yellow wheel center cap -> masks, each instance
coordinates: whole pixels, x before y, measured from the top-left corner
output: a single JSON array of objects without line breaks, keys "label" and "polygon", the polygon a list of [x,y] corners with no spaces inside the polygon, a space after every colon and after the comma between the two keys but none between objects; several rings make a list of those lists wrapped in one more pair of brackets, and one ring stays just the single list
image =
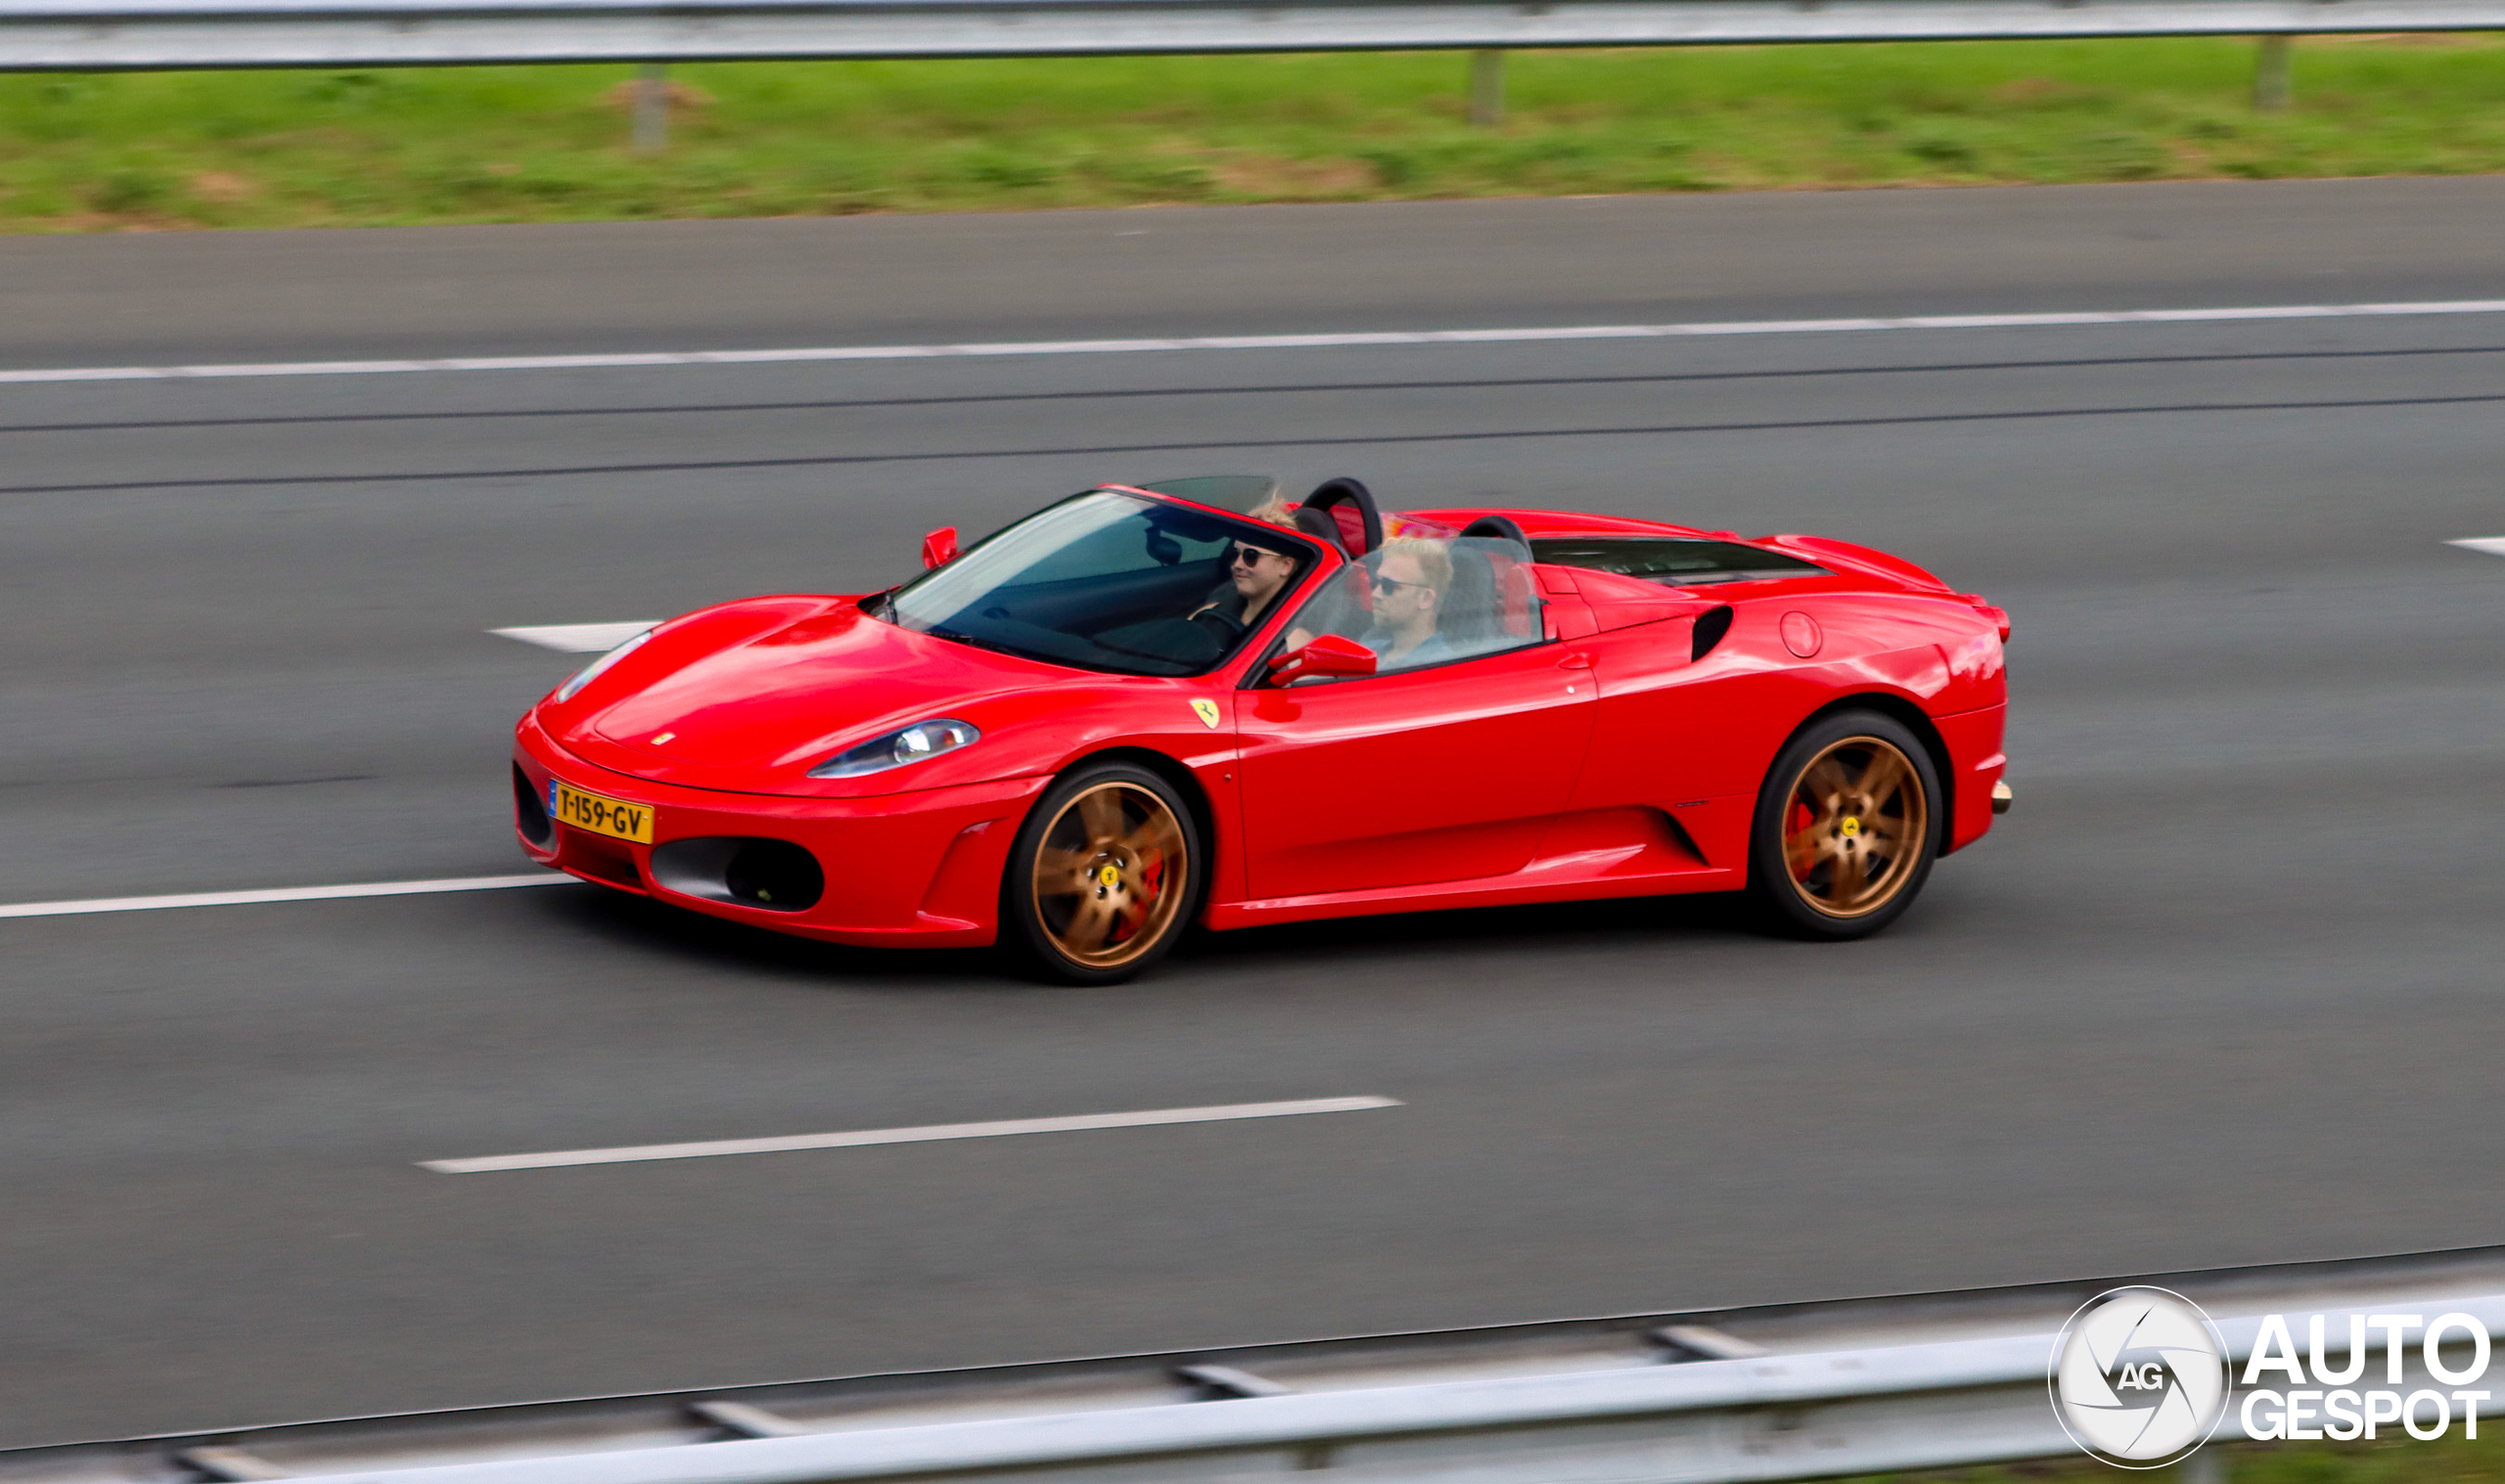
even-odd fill
[{"label": "yellow wheel center cap", "polygon": [[1861,821],[1856,816],[1846,816],[1841,821],[1840,833],[1846,838],[1857,836],[1861,830]]},{"label": "yellow wheel center cap", "polygon": [[1119,884],[1120,875],[1118,868],[1113,864],[1109,863],[1102,866],[1097,874],[1100,886],[1109,890]]}]

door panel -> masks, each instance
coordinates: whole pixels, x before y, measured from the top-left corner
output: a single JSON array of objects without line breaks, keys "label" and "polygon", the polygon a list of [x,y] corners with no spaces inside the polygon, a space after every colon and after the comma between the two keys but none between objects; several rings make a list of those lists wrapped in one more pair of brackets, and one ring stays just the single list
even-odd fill
[{"label": "door panel", "polygon": [[1548,644],[1435,667],[1342,682],[1244,693],[1238,710],[1250,893],[1255,900],[1504,876],[1530,862],[1552,816],[1567,808],[1590,740],[1594,710],[1590,672],[1579,645]]}]

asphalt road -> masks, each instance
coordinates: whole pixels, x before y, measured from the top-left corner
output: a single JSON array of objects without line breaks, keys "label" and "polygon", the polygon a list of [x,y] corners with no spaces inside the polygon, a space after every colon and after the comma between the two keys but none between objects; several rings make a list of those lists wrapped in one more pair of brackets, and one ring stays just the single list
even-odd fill
[{"label": "asphalt road", "polygon": [[[1044,992],[996,978],[980,959],[802,946],[648,908],[584,887],[0,922],[0,1444],[773,1378],[2423,1250],[2500,1241],[2494,807],[2505,562],[2442,543],[2504,533],[2505,315],[2460,317],[0,387],[0,902],[506,873],[505,729],[571,662],[488,629],[647,617],[754,591],[857,591],[909,572],[927,526],[987,527],[1091,480],[1254,468],[1304,480],[1356,472],[1396,505],[1500,500],[1857,538],[1906,554],[2014,611],[2013,813],[1883,939],[1830,948],[1748,937],[1700,901],[1379,920],[1216,937],[1127,988]],[[612,250],[530,318],[499,271],[562,232],[0,242],[0,362],[19,365],[1107,334],[1335,329],[1345,284],[1390,285],[1370,318],[1400,327],[1752,317],[1776,304],[1865,314],[2500,295],[2505,189],[2479,181],[1167,213],[595,229]],[[1358,1094],[1406,1104],[1358,1114],[473,1176],[421,1171],[426,1158]],[[1183,241],[1174,262],[1004,325],[991,308],[1132,229]],[[2158,223],[2176,246],[2051,248],[2061,223]],[[1414,238],[1479,266],[1401,285],[1391,246]],[[1648,298],[1643,224],[1689,266]],[[131,312],[80,316],[122,273]],[[804,271],[758,242],[833,246]]]}]

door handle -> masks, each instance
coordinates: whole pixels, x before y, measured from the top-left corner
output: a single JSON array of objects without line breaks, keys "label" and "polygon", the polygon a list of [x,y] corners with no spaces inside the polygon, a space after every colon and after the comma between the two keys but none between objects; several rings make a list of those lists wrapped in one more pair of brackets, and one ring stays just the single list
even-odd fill
[{"label": "door handle", "polygon": [[1570,652],[1558,660],[1558,667],[1562,669],[1576,670],[1589,669],[1593,663],[1589,654],[1579,652]]}]

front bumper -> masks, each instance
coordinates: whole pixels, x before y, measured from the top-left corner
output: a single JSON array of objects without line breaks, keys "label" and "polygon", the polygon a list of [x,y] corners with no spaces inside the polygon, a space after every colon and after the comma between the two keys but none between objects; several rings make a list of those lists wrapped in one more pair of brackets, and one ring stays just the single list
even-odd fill
[{"label": "front bumper", "polygon": [[[514,757],[517,838],[532,860],[602,885],[777,931],[864,946],[982,946],[995,940],[1001,873],[1019,822],[1049,780],[1040,776],[873,797],[835,799],[752,795],[656,784],[590,764],[563,749],[527,717],[517,730]],[[774,841],[805,850],[823,874],[823,893],[797,910],[739,899],[701,878],[737,855],[711,842]],[[654,810],[653,843],[635,844],[548,820],[526,800],[546,798],[551,777],[582,790]],[[656,877],[654,852],[663,851],[665,869]]]}]

